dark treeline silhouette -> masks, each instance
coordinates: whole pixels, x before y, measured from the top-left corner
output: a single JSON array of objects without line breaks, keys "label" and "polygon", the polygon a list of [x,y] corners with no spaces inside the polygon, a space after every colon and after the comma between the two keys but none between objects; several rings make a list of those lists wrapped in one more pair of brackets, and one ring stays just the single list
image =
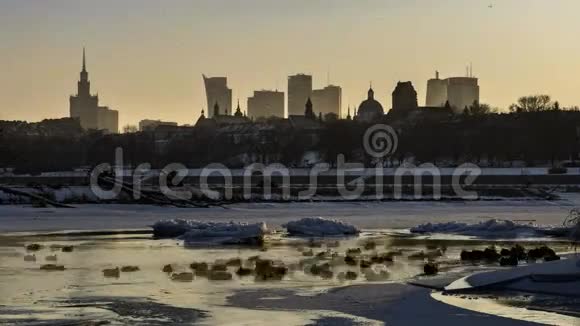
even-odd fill
[{"label": "dark treeline silhouette", "polygon": [[[169,163],[180,163],[191,168],[199,168],[211,163],[221,163],[236,169],[255,162],[266,164],[281,163],[289,167],[305,167],[313,162],[304,158],[313,153],[320,160],[335,165],[339,154],[343,154],[347,162],[363,162],[369,167],[377,162],[363,151],[363,134],[373,124],[333,118],[311,117],[313,126],[303,127],[283,119],[264,119],[239,125],[199,125],[195,127],[177,127],[161,126],[153,131],[118,134],[107,134],[96,131],[83,131],[75,119],[46,120],[38,123],[0,121],[0,168],[14,168],[16,173],[37,173],[45,171],[64,171],[81,168],[89,168],[105,162],[113,163],[116,148],[122,147],[124,164],[133,166],[149,162],[153,168],[160,168]],[[576,108],[565,109],[545,96],[531,96],[522,98],[510,108],[510,113],[500,113],[486,105],[475,104],[459,115],[433,111],[427,108],[404,115],[386,114],[379,122],[391,125],[397,132],[399,140],[398,149],[394,155],[383,162],[384,166],[396,166],[408,161],[414,164],[431,163],[440,166],[452,166],[467,162],[493,167],[510,167],[515,161],[528,166],[574,164],[579,152],[580,111]]]}]

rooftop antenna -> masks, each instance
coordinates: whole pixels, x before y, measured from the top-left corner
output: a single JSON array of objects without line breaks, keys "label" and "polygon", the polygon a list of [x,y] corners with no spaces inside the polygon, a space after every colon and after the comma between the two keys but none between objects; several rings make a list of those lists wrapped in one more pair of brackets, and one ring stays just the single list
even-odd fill
[{"label": "rooftop antenna", "polygon": [[473,78],[473,65],[471,61],[470,64],[470,77]]}]

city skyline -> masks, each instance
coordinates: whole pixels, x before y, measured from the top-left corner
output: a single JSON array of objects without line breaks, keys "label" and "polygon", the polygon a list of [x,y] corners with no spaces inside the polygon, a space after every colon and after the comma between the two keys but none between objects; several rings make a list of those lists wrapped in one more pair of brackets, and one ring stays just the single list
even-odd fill
[{"label": "city skyline", "polygon": [[[291,2],[248,1],[245,5],[216,1],[172,1],[170,6],[150,1],[119,1],[109,7],[56,0],[49,4],[23,1],[8,1],[0,4],[0,32],[7,41],[3,56],[7,68],[1,76],[0,119],[37,121],[47,118],[68,116],[68,95],[74,94],[74,82],[78,77],[80,51],[85,44],[91,64],[91,78],[108,103],[119,112],[120,125],[135,124],[145,118],[193,124],[204,108],[208,112],[203,81],[198,77],[203,73],[213,76],[227,76],[234,104],[238,98],[242,104],[257,89],[287,90],[286,77],[298,73],[313,74],[313,89],[325,87],[330,73],[330,82],[343,88],[342,112],[364,100],[371,80],[377,99],[389,110],[391,101],[391,93],[399,81],[411,81],[417,90],[420,106],[425,104],[426,82],[438,69],[443,77],[464,76],[464,66],[472,62],[482,90],[481,101],[503,109],[523,95],[542,93],[550,94],[563,105],[577,105],[580,101],[577,92],[580,50],[573,40],[577,27],[573,17],[580,5],[573,1],[559,1],[557,7],[541,1],[503,1],[488,9],[489,1],[440,1],[436,6],[418,1],[334,1]],[[233,7],[223,15],[219,15],[219,6]],[[160,11],[166,14],[153,19]],[[324,41],[316,43],[311,38]]]}]

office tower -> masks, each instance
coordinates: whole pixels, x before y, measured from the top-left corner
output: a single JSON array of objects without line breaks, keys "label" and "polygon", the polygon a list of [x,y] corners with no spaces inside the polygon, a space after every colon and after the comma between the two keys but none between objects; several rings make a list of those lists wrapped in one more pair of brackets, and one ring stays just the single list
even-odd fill
[{"label": "office tower", "polygon": [[306,102],[311,97],[312,93],[312,76],[303,74],[296,74],[298,75],[288,76],[288,115],[303,115]]},{"label": "office tower", "polygon": [[219,107],[221,115],[232,115],[232,91],[227,85],[227,77],[209,77],[202,75],[203,77],[206,91],[207,103],[207,112],[210,119],[214,114],[213,109],[217,103]]},{"label": "office tower", "polygon": [[247,105],[248,111],[248,115],[250,118],[271,117],[277,117],[284,118],[284,92],[265,90],[261,90],[259,91],[254,91],[253,96],[248,98]]},{"label": "office tower", "polygon": [[342,112],[341,111],[341,100],[342,90],[340,86],[329,85],[322,89],[313,90],[311,98],[315,110],[317,114],[320,113],[324,116],[329,113],[333,113],[340,117]]},{"label": "office tower", "polygon": [[436,78],[428,80],[427,90],[426,107],[444,107],[448,101],[448,103],[455,113],[461,113],[466,107],[470,107],[475,102],[479,102],[479,94],[480,90],[477,78],[473,77],[470,69],[466,77],[455,77],[444,79],[439,79],[439,73],[436,71]]}]

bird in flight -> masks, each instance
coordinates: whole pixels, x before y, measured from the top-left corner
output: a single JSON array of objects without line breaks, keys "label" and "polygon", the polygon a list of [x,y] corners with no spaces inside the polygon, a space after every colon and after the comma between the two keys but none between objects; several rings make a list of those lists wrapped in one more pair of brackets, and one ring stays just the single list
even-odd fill
[{"label": "bird in flight", "polygon": [[493,4],[489,4],[488,7],[489,8],[493,8]]}]

